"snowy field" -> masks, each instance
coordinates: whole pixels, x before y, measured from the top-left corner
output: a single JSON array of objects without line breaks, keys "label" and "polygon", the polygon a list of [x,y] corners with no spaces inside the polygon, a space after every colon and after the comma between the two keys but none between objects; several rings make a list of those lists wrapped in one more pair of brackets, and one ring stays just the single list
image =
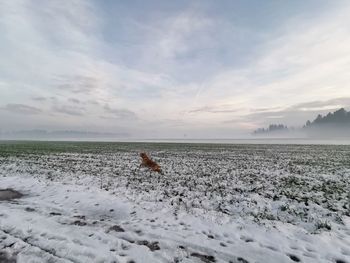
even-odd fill
[{"label": "snowy field", "polygon": [[[130,143],[0,142],[0,189],[13,189],[23,194],[21,198],[6,200],[0,200],[0,262],[124,262],[133,263],[154,262],[262,262],[330,262],[339,263],[350,262],[350,145],[245,145],[146,143]],[[152,173],[140,166],[140,151],[146,151],[162,166],[163,174]]]}]

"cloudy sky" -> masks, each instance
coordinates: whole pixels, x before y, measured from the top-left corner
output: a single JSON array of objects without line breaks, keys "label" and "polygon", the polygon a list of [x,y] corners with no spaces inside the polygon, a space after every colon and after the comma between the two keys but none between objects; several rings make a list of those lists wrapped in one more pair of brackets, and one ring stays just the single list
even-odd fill
[{"label": "cloudy sky", "polygon": [[146,1],[140,0],[128,1],[50,0],[46,1],[26,0],[0,1],[0,118],[2,131],[38,129],[126,133],[133,138],[233,138],[245,136],[255,129],[273,123],[300,126],[317,114],[343,107],[350,109],[350,1],[303,0],[283,1],[238,0],[206,1]]}]

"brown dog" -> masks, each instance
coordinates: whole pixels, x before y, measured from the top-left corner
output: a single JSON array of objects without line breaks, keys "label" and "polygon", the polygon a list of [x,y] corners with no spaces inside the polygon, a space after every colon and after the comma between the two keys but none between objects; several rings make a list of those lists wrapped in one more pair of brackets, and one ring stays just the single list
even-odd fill
[{"label": "brown dog", "polygon": [[155,162],[148,157],[146,153],[142,152],[141,154],[140,152],[140,155],[142,159],[141,167],[142,166],[147,167],[151,169],[153,171],[160,173],[162,173],[161,167]]}]

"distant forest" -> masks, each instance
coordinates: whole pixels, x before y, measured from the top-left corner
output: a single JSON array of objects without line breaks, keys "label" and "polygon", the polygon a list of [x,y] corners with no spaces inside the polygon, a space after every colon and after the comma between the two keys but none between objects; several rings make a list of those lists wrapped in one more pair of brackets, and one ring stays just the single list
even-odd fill
[{"label": "distant forest", "polygon": [[264,134],[277,131],[287,131],[289,130],[288,127],[282,124],[270,124],[268,128],[259,128],[252,133],[255,134]]},{"label": "distant forest", "polygon": [[320,113],[315,120],[311,122],[308,120],[305,125],[304,128],[320,125],[325,125],[342,126],[346,126],[350,125],[350,112],[348,112],[343,108],[341,108],[333,113],[329,112],[326,116],[322,116]]},{"label": "distant forest", "polygon": [[252,135],[259,135],[282,134],[286,134],[292,131],[304,132],[308,136],[314,137],[326,135],[333,136],[341,136],[350,137],[350,113],[343,108],[342,108],[332,113],[330,111],[327,115],[323,116],[320,114],[312,121],[308,120],[304,126],[300,129],[289,128],[285,125],[281,124],[272,124],[267,128],[260,128],[254,131]]}]

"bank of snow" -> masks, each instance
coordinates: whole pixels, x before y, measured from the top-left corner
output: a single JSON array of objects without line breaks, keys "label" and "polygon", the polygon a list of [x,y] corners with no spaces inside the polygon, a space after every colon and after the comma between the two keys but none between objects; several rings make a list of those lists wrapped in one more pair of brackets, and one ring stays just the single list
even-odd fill
[{"label": "bank of snow", "polygon": [[350,262],[350,217],[343,217],[344,226],[336,225],[331,230],[316,234],[312,234],[301,227],[277,221],[266,225],[254,223],[246,219],[229,220],[223,215],[219,217],[211,213],[196,216],[179,209],[175,214],[172,208],[157,202],[143,202],[139,204],[126,198],[122,192],[110,192],[102,190],[87,180],[82,186],[66,182],[55,182],[29,176],[9,176],[0,178],[0,188],[11,188],[24,194],[23,198],[0,202],[0,262],[9,262],[13,260],[24,263],[33,262],[134,262],[141,263],[152,262],[312,262]]}]

